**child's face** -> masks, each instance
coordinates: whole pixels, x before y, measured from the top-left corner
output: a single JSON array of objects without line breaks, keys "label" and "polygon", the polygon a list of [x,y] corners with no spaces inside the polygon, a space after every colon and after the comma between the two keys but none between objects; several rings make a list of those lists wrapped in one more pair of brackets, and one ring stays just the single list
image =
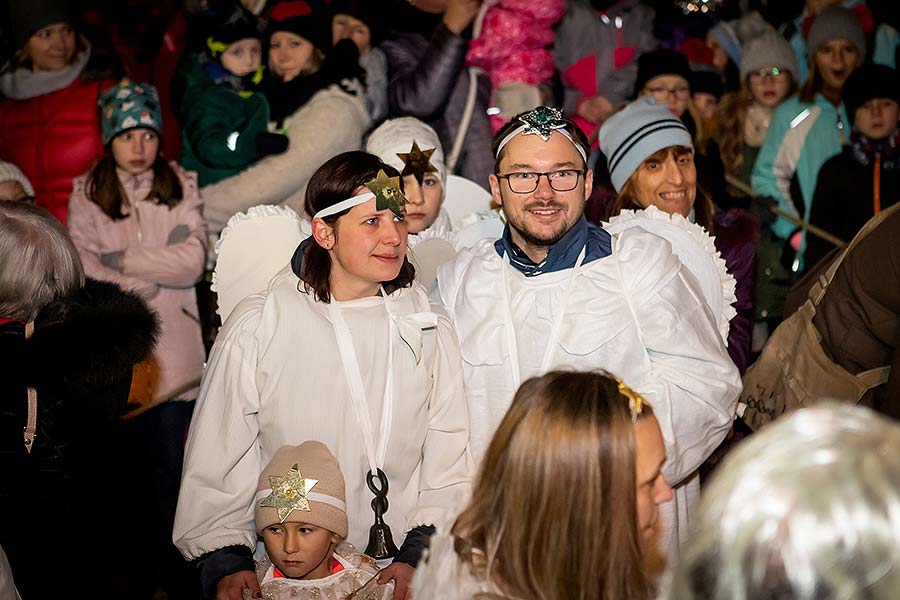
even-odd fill
[{"label": "child's face", "polygon": [[268,56],[270,69],[285,82],[292,80],[301,74],[313,55],[314,49],[313,44],[304,38],[293,33],[284,31],[276,31],[271,35]]},{"label": "child's face", "polygon": [[268,555],[274,565],[288,578],[310,580],[323,578],[331,574],[331,558],[339,539],[337,535],[326,529],[300,522],[288,521],[284,523],[276,523],[263,529],[262,536]]},{"label": "child's face", "polygon": [[788,72],[774,67],[766,67],[757,72],[751,74],[748,79],[752,96],[757,103],[767,108],[775,108],[786,96],[791,86],[792,78]]},{"label": "child's face", "polygon": [[139,175],[152,167],[157,155],[159,147],[159,137],[155,131],[144,128],[136,128],[124,132],[113,138],[111,145],[112,155],[118,167],[132,175]]},{"label": "child's face", "polygon": [[421,186],[414,175],[408,175],[404,177],[404,193],[408,200],[405,220],[409,234],[416,234],[422,232],[433,224],[438,217],[443,200],[443,190],[441,180],[436,173],[428,173],[424,175]]},{"label": "child's face", "polygon": [[887,138],[897,130],[900,107],[896,101],[886,98],[873,98],[864,104],[856,110],[854,121],[854,128],[871,140],[877,140]]},{"label": "child's face", "polygon": [[704,119],[710,120],[714,117],[718,104],[718,100],[715,95],[703,92],[698,92],[693,94],[693,101],[695,106],[700,112]]},{"label": "child's face", "polygon": [[366,23],[356,18],[346,14],[339,13],[334,16],[332,22],[332,32],[333,36],[332,43],[335,44],[342,39],[351,39],[357,46],[361,55],[371,48],[371,33],[370,29]]},{"label": "child's face", "polygon": [[678,75],[660,75],[649,80],[639,96],[651,95],[658,104],[666,104],[673,115],[679,118],[685,111],[691,96],[689,82],[684,78]]},{"label": "child's face", "polygon": [[23,201],[30,200],[21,184],[17,181],[8,180],[10,181],[0,181],[0,200]]},{"label": "child's face", "polygon": [[649,542],[653,537],[658,519],[660,505],[672,499],[672,490],[661,471],[666,458],[665,447],[657,419],[652,415],[637,420],[634,425],[635,441],[636,491],[638,529],[645,542]]},{"label": "child's face", "polygon": [[836,39],[828,42],[821,46],[815,56],[816,65],[824,83],[833,89],[840,90],[846,80],[861,62],[861,58],[859,52],[855,46],[846,40]]},{"label": "child's face", "polygon": [[221,57],[221,62],[225,69],[238,77],[242,77],[254,72],[261,66],[261,45],[258,39],[250,38],[246,38],[230,44]]}]

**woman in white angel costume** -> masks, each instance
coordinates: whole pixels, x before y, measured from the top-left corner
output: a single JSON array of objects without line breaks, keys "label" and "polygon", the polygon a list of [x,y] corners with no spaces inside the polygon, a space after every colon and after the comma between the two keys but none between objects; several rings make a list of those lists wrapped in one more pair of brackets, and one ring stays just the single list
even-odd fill
[{"label": "woman in white angel costume", "polygon": [[382,571],[380,582],[394,580],[396,600],[407,598],[407,586],[430,528],[470,494],[469,423],[457,343],[448,319],[431,312],[426,292],[413,278],[413,268],[406,259],[407,232],[403,220],[405,198],[399,188],[399,173],[370,154],[349,151],[326,162],[310,179],[305,208],[312,218],[312,235],[301,243],[292,259],[260,292],[242,299],[229,314],[213,348],[190,430],[173,540],[186,558],[198,560],[206,597],[225,598],[244,589],[258,590],[251,553],[257,542],[253,519],[253,503],[257,476],[279,447],[309,440],[322,441],[337,458],[345,478],[350,544],[372,556],[371,534],[379,517],[390,527],[379,558],[394,561]]},{"label": "woman in white angel costume", "polygon": [[[668,450],[663,472],[674,488],[674,500],[661,507],[663,551],[670,552],[687,535],[689,511],[699,498],[698,467],[723,439],[732,424],[741,380],[724,346],[734,299],[734,282],[701,227],[651,208],[640,212],[626,211],[602,229],[587,223],[582,211],[594,176],[585,166],[589,143],[577,126],[552,108],[543,107],[518,115],[494,138],[495,171],[490,178],[493,200],[502,206],[508,222],[501,240],[480,242],[438,270],[438,292],[459,336],[471,426],[471,446],[478,462],[522,380],[559,368],[603,369],[622,378],[653,405]],[[621,143],[609,160],[635,166],[662,147],[693,146],[689,132],[662,107],[619,122]]]}]

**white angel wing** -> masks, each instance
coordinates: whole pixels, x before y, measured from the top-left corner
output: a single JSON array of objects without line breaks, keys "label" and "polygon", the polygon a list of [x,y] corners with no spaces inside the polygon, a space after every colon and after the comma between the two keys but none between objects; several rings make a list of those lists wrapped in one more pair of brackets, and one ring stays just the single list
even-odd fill
[{"label": "white angel wing", "polygon": [[604,228],[612,235],[617,235],[632,227],[639,227],[666,239],[671,245],[675,254],[696,279],[717,321],[721,337],[726,344],[731,320],[737,314],[733,305],[736,301],[734,277],[727,271],[725,262],[714,245],[714,238],[707,233],[705,229],[679,215],[670,215],[652,206],[646,209],[637,211],[623,210],[620,215],[611,218],[609,222],[604,224]]},{"label": "white angel wing", "polygon": [[218,312],[224,322],[237,304],[247,296],[264,291],[272,277],[288,264],[297,246],[310,232],[309,224],[286,206],[261,205],[249,208],[246,213],[238,213],[231,217],[222,232],[216,246],[217,261],[213,276],[212,289],[218,293]]}]

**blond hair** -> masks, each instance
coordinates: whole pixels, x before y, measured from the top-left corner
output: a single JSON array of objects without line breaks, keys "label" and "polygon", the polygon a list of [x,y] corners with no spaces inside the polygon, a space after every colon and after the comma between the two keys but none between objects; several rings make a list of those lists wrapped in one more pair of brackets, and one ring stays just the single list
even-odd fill
[{"label": "blond hair", "polygon": [[[645,570],[636,518],[635,438],[629,400],[620,393],[616,379],[604,374],[556,371],[523,382],[489,446],[469,506],[459,516],[453,528],[458,555],[498,593],[481,598],[510,596],[538,600],[649,600],[654,587]],[[640,416],[653,414],[646,404]]]},{"label": "blond hair", "polygon": [[672,600],[766,600],[784,598],[799,600],[894,600],[900,589],[900,425],[865,408],[843,404],[828,404],[795,412],[760,431],[738,446],[725,460],[706,488],[694,521],[695,532],[680,552],[681,561],[668,577],[663,597]]}]

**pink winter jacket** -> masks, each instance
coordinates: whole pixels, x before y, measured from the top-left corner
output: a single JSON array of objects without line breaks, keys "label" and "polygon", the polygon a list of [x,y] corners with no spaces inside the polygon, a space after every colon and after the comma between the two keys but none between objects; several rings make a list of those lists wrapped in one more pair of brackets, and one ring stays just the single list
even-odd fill
[{"label": "pink winter jacket", "polygon": [[[113,282],[142,296],[161,319],[161,335],[153,356],[159,367],[152,397],[162,399],[201,377],[205,359],[194,285],[204,272],[207,237],[195,173],[186,171],[172,161],[172,167],[178,175],[183,189],[183,201],[171,208],[147,199],[154,179],[152,169],[137,177],[117,171],[128,201],[122,208],[125,219],[113,220],[85,195],[89,172],[74,179],[68,211],[68,225],[71,236],[80,253],[87,277]],[[100,255],[123,250],[123,272],[108,268],[100,260]],[[185,242],[167,245],[171,232],[179,225],[187,225],[189,232]],[[176,397],[183,400],[195,399],[199,388],[193,387]]]}]

